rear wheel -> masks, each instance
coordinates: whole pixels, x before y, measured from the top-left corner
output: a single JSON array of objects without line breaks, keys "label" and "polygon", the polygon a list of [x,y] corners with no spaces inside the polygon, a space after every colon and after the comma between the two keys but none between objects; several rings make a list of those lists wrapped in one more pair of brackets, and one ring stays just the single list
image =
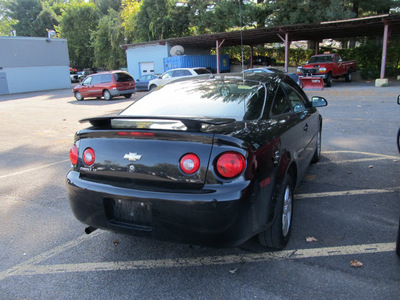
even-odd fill
[{"label": "rear wheel", "polygon": [[400,154],[400,127],[397,133],[397,147]]},{"label": "rear wheel", "polygon": [[352,80],[352,72],[350,69],[349,71],[345,76],[345,81],[347,82],[351,82]]},{"label": "rear wheel", "polygon": [[281,249],[285,247],[289,239],[291,229],[293,209],[293,182],[291,176],[288,174],[286,174],[279,191],[276,205],[276,209],[274,218],[273,222],[269,228],[265,231],[259,234],[259,240],[262,245],[270,248]]},{"label": "rear wheel", "polygon": [[74,94],[75,98],[79,101],[85,100],[84,99],[80,92],[78,91],[77,90]]},{"label": "rear wheel", "polygon": [[131,98],[132,94],[126,94],[123,96],[127,99]]},{"label": "rear wheel", "polygon": [[112,95],[111,94],[108,90],[106,90],[103,92],[103,96],[106,101],[107,99],[107,101],[112,99]]}]

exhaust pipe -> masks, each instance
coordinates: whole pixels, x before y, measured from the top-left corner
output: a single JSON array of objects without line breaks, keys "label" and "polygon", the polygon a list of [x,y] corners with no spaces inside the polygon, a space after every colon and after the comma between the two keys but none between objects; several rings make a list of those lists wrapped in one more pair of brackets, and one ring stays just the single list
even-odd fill
[{"label": "exhaust pipe", "polygon": [[97,228],[90,226],[84,229],[85,233],[89,235],[90,234],[96,230],[97,230]]}]

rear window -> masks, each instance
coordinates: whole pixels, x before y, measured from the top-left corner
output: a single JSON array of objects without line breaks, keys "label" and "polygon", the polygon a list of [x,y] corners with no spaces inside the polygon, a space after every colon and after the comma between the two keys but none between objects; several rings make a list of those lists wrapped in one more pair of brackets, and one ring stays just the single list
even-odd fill
[{"label": "rear window", "polygon": [[266,92],[266,86],[256,81],[247,81],[231,79],[226,80],[206,79],[196,79],[194,80],[179,80],[163,86],[146,95],[123,111],[120,115],[149,116],[183,116],[219,118],[233,118],[238,121],[245,120],[255,120],[260,118],[264,109]]},{"label": "rear window", "polygon": [[204,68],[200,68],[202,69],[194,69],[195,72],[199,75],[205,74],[209,74],[212,73],[208,70]]},{"label": "rear window", "polygon": [[132,75],[131,77],[128,73],[119,72],[121,73],[114,73],[114,77],[117,83],[118,82],[122,82],[133,81]]}]

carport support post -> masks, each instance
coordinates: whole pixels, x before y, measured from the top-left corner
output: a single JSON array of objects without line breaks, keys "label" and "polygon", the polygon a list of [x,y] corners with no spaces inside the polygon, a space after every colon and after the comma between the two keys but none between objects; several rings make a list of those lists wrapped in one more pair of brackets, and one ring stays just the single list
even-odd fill
[{"label": "carport support post", "polygon": [[216,43],[216,52],[217,68],[217,74],[220,74],[220,64],[219,49],[219,41],[217,38]]},{"label": "carport support post", "polygon": [[385,67],[386,63],[387,47],[388,40],[389,24],[385,22],[384,29],[383,44],[382,57],[381,68],[380,79],[376,79],[375,84],[375,86],[380,87],[387,86],[388,84],[388,79],[385,79]]},{"label": "carport support post", "polygon": [[253,68],[253,45],[250,45],[250,68]]},{"label": "carport support post", "polygon": [[289,53],[289,35],[286,31],[285,36],[285,72],[288,72]]}]

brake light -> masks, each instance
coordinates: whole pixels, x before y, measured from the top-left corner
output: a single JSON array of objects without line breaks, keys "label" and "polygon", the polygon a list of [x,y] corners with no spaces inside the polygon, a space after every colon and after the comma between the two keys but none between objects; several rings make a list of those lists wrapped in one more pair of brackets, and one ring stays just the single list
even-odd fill
[{"label": "brake light", "polygon": [[154,135],[154,133],[148,132],[126,132],[122,131],[124,132],[117,132],[117,135],[123,136],[127,136],[142,137],[153,137]]},{"label": "brake light", "polygon": [[76,145],[73,145],[71,149],[70,150],[69,157],[72,164],[72,165],[76,165],[78,161],[78,149]]},{"label": "brake light", "polygon": [[239,153],[235,152],[224,152],[218,159],[216,163],[216,168],[217,172],[220,176],[224,178],[231,179],[238,176],[244,171],[245,167],[245,160],[244,156]]},{"label": "brake light", "polygon": [[180,167],[182,171],[186,174],[193,174],[198,171],[198,170],[200,166],[200,160],[197,155],[193,154],[194,153],[190,153],[185,155],[180,159]]},{"label": "brake light", "polygon": [[83,153],[83,157],[84,163],[88,166],[90,166],[94,164],[95,160],[95,153],[93,149],[91,148],[87,148]]}]

